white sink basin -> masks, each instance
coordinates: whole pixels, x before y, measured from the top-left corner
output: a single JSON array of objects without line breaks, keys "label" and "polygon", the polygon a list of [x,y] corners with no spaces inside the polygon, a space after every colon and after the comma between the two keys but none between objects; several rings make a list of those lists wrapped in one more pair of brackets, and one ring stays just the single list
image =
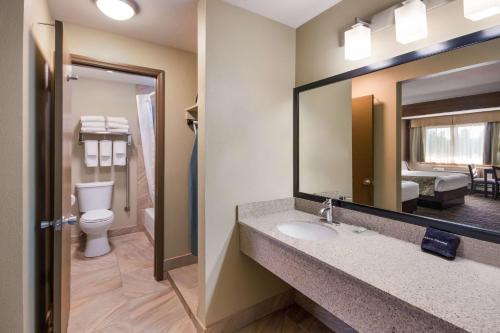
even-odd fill
[{"label": "white sink basin", "polygon": [[282,223],[277,226],[277,229],[282,233],[286,235],[297,239],[308,240],[324,240],[333,239],[337,234],[337,232],[331,228],[313,223],[301,221],[292,221],[290,222]]}]

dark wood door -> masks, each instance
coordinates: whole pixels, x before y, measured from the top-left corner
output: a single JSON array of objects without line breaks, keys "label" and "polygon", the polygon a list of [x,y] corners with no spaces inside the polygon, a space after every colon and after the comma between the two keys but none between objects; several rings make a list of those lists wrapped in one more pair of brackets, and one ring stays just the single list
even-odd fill
[{"label": "dark wood door", "polygon": [[72,215],[71,208],[71,166],[73,133],[72,128],[70,92],[71,63],[70,56],[65,47],[64,38],[64,28],[62,22],[56,21],[55,28],[54,89],[54,197],[54,220],[60,219],[60,225],[53,228],[54,236],[54,332],[66,332],[68,324],[70,300],[70,254],[71,236],[70,224],[64,223],[67,221],[72,222],[76,221]]},{"label": "dark wood door", "polygon": [[36,127],[37,133],[37,141],[36,160],[38,164],[36,168],[37,189],[36,194],[36,225],[35,236],[36,258],[35,262],[37,275],[36,292],[36,324],[38,332],[53,332],[53,230],[47,226],[47,221],[53,221],[53,188],[52,184],[53,174],[52,170],[53,150],[51,137],[53,118],[53,96],[52,92],[53,84],[53,73],[49,65],[50,61],[45,59],[40,49],[35,45],[35,99],[37,123]]},{"label": "dark wood door", "polygon": [[[69,318],[70,276],[70,227],[67,223],[77,221],[71,214],[71,158],[72,136],[70,104],[68,88],[69,83],[66,78],[69,69],[69,54],[64,51],[63,34],[63,22],[55,21],[55,48],[53,64],[53,75],[46,75],[50,72],[42,59],[37,59],[37,107],[37,121],[38,145],[37,154],[39,158],[38,176],[37,213],[40,222],[36,230],[37,238],[37,273],[39,281],[38,290],[38,326],[42,332],[66,332]],[[43,80],[38,79],[38,72],[43,76]],[[44,75],[38,69],[39,65],[43,69]],[[51,84],[46,84],[50,78]]]},{"label": "dark wood door", "polygon": [[373,206],[374,152],[373,124],[374,95],[355,98],[352,101],[352,164],[353,186],[353,202],[365,205]]}]

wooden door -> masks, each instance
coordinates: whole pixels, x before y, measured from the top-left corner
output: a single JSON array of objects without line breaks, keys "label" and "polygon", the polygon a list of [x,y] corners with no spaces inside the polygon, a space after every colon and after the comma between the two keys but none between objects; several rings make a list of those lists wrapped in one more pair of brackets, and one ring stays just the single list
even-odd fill
[{"label": "wooden door", "polygon": [[353,202],[365,205],[373,206],[374,154],[374,144],[373,131],[374,125],[373,120],[374,100],[374,96],[370,95],[352,99],[352,166],[353,188]]},{"label": "wooden door", "polygon": [[55,22],[55,46],[53,100],[54,104],[53,127],[53,198],[53,221],[60,221],[53,226],[54,239],[53,246],[53,290],[54,295],[53,316],[54,333],[66,332],[68,324],[70,304],[70,223],[77,222],[71,211],[71,151],[73,138],[69,87],[71,74],[70,55],[65,51],[63,24],[60,20]]},{"label": "wooden door", "polygon": [[37,121],[36,126],[37,147],[36,151],[37,171],[36,177],[37,181],[36,202],[37,207],[36,212],[35,246],[36,250],[35,262],[36,266],[36,322],[37,332],[53,332],[53,231],[46,222],[53,220],[53,197],[52,182],[53,174],[52,170],[53,161],[51,133],[52,133],[53,101],[52,91],[53,87],[53,73],[49,65],[50,61],[45,59],[40,49],[35,45],[35,94],[36,116]]}]

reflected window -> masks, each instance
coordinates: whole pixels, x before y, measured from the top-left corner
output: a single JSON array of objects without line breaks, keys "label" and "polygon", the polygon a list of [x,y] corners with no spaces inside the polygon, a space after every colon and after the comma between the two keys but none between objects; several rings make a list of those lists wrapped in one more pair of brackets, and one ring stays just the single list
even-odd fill
[{"label": "reflected window", "polygon": [[486,123],[480,123],[478,124],[471,124],[433,127],[425,127],[424,132],[425,162],[431,163],[478,164],[483,164],[485,140]]}]

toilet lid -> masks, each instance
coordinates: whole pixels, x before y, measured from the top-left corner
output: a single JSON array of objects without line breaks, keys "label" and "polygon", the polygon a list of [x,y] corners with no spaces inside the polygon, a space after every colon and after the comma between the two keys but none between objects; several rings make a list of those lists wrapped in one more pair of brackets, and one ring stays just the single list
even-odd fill
[{"label": "toilet lid", "polygon": [[107,220],[108,220],[113,217],[113,212],[109,210],[101,209],[103,210],[95,210],[89,211],[85,213],[81,216],[81,221],[88,223],[92,223],[101,222]]}]

